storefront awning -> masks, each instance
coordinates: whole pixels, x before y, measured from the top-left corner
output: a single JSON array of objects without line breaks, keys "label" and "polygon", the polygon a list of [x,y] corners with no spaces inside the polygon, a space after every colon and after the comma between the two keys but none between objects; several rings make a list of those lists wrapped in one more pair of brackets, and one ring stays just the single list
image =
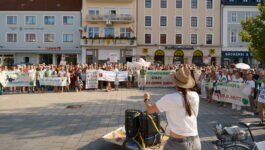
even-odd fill
[{"label": "storefront awning", "polygon": [[81,54],[81,50],[0,50],[0,54]]},{"label": "storefront awning", "polygon": [[247,58],[252,57],[251,53],[247,51],[223,51],[222,53],[222,57],[225,58],[238,57],[243,58]]}]

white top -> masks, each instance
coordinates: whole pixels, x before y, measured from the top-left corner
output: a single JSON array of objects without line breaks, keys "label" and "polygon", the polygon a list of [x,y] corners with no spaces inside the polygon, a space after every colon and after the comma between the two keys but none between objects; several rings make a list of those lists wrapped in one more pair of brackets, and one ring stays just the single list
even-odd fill
[{"label": "white top", "polygon": [[263,82],[260,88],[260,93],[258,98],[258,102],[263,103],[265,103],[265,85]]},{"label": "white top", "polygon": [[189,116],[186,111],[184,104],[184,101],[182,93],[178,92],[175,93],[166,95],[159,100],[156,104],[160,112],[165,112],[166,114],[169,129],[174,133],[183,136],[196,136],[198,135],[197,124],[197,118],[199,106],[199,95],[195,92],[188,92],[188,96],[187,94],[188,99],[191,103],[192,111],[192,116]]},{"label": "white top", "polygon": [[237,79],[235,78],[232,79],[233,83],[234,82],[242,83],[244,81],[241,77]]},{"label": "white top", "polygon": [[[255,89],[255,82],[252,80],[247,80],[246,83],[250,90],[251,89],[252,90],[254,87]],[[254,96],[254,92],[251,91],[251,97],[252,96]]]}]

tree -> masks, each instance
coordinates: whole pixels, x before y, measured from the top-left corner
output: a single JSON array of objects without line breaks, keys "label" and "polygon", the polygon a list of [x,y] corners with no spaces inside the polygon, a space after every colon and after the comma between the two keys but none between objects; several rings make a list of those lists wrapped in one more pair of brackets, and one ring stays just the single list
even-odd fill
[{"label": "tree", "polygon": [[252,54],[255,59],[262,63],[265,63],[265,0],[264,1],[261,5],[261,3],[258,4],[258,9],[260,12],[260,14],[258,16],[254,17],[250,17],[246,20],[242,20],[241,22],[242,26],[242,32],[241,30],[240,35],[241,37],[243,42],[248,42],[248,48],[249,50]]}]

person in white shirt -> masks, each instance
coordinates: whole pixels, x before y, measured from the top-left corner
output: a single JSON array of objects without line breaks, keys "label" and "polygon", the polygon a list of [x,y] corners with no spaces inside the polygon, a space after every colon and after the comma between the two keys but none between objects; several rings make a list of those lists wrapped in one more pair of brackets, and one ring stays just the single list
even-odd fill
[{"label": "person in white shirt", "polygon": [[199,96],[196,92],[192,92],[191,89],[195,86],[195,82],[191,75],[190,69],[183,67],[177,71],[172,74],[173,79],[176,86],[176,92],[166,95],[159,100],[156,104],[151,104],[149,100],[150,98],[150,94],[145,92],[144,96],[144,100],[146,107],[148,113],[165,112],[168,123],[168,125],[170,132],[170,137],[164,146],[163,150],[201,150],[201,146],[200,139],[198,135],[197,123],[197,119],[199,108]]},{"label": "person in white shirt", "polygon": [[[240,76],[239,72],[237,72],[234,74],[234,78],[232,80],[233,82],[242,83],[243,83],[243,80]],[[235,109],[239,111],[241,110],[241,106],[236,104],[232,104],[232,109]]]},{"label": "person in white shirt", "polygon": [[253,76],[252,74],[248,74],[247,76],[247,80],[244,82],[247,84],[248,88],[249,89],[251,90],[249,96],[248,96],[250,103],[250,110],[252,115],[254,115],[255,108],[254,99],[255,86],[255,82],[253,80]]},{"label": "person in white shirt", "polygon": [[259,113],[259,117],[261,121],[262,126],[264,121],[264,117],[265,101],[265,75],[262,76],[263,83],[262,83],[259,91],[260,91],[257,96],[257,99],[254,101],[257,102],[257,110]]}]

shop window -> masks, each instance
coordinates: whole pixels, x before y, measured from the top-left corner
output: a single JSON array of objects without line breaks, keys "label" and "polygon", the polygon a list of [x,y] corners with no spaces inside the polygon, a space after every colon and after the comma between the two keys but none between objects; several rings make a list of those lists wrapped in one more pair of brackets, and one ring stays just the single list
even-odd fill
[{"label": "shop window", "polygon": [[156,64],[164,64],[164,62],[165,54],[163,50],[157,50],[155,53],[155,58],[154,59]]}]

